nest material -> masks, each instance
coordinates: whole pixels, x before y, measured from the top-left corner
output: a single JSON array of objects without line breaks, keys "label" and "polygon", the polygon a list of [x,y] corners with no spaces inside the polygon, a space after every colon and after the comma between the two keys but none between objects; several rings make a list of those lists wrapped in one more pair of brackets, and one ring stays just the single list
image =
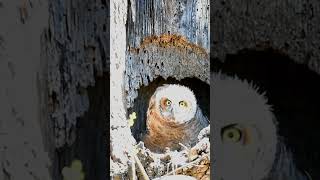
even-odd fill
[{"label": "nest material", "polygon": [[172,178],[177,177],[176,175],[184,175],[178,178],[183,178],[187,180],[193,177],[198,180],[210,180],[210,141],[209,137],[210,131],[210,125],[201,131],[198,136],[198,141],[196,145],[189,149],[182,144],[179,144],[185,148],[181,151],[171,151],[168,149],[167,153],[162,154],[152,153],[149,149],[145,147],[143,142],[140,141],[137,145],[130,150],[128,154],[130,160],[125,166],[129,166],[129,170],[124,172],[124,167],[123,163],[115,162],[111,159],[111,165],[112,179],[116,180],[125,178],[126,179],[130,179],[147,180],[151,179],[158,180],[164,180]]},{"label": "nest material", "polygon": [[131,172],[130,179],[135,179],[134,175],[139,179],[144,180],[148,178],[156,180],[163,180],[168,178],[174,175],[185,175],[179,177],[184,177],[188,180],[187,176],[192,177],[199,180],[210,180],[210,140],[209,142],[210,127],[208,126],[202,130],[199,134],[198,138],[198,142],[193,148],[189,149],[182,144],[179,144],[185,148],[181,151],[171,151],[168,149],[167,153],[161,154],[153,153],[148,149],[144,146],[143,142],[139,142],[139,143],[136,147],[136,155],[138,159],[143,167],[143,169],[140,167],[131,166]]}]

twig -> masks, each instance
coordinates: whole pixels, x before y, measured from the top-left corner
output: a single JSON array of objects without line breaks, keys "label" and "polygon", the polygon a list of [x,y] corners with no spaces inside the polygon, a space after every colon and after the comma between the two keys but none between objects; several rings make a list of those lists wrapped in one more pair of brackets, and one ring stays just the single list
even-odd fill
[{"label": "twig", "polygon": [[207,154],[205,155],[200,158],[193,161],[178,168],[174,170],[169,173],[165,174],[168,175],[172,174],[179,170],[191,165],[195,165],[194,164],[199,162],[205,158],[209,156]]},{"label": "twig", "polygon": [[132,169],[132,180],[137,180],[136,170],[135,161],[133,157],[133,162],[131,167]]},{"label": "twig", "polygon": [[178,144],[187,150],[189,150],[189,148],[181,143]]},{"label": "twig", "polygon": [[150,179],[147,174],[141,162],[137,156],[136,153],[132,152],[132,154],[138,166],[138,167],[140,170],[143,176],[144,180],[150,180]]},{"label": "twig", "polygon": [[305,170],[304,171],[308,178],[308,180],[312,180],[312,178],[310,174]]}]

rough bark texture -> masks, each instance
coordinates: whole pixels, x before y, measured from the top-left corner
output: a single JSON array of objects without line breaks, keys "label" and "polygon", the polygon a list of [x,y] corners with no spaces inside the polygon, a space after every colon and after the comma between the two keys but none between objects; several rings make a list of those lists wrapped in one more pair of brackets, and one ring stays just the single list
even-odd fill
[{"label": "rough bark texture", "polygon": [[50,1],[49,8],[49,28],[43,43],[46,47],[44,54],[46,58],[48,74],[48,84],[50,112],[49,119],[53,122],[52,127],[54,130],[56,147],[61,147],[66,144],[73,144],[75,137],[75,133],[76,119],[84,114],[89,109],[89,101],[86,87],[95,85],[95,77],[100,76],[109,71],[109,56],[108,52],[109,44],[109,34],[106,32],[108,28],[108,10],[106,1],[93,2],[89,1],[61,1]]},{"label": "rough bark texture", "polygon": [[111,166],[111,177],[115,174],[122,174],[128,171],[128,167],[129,159],[128,154],[131,154],[132,148],[135,141],[133,137],[131,136],[131,132],[127,122],[126,115],[126,110],[124,104],[124,80],[125,62],[126,40],[126,34],[125,32],[126,28],[125,24],[126,22],[127,4],[126,0],[119,1],[113,0],[111,3],[111,10],[110,33],[110,46],[111,50],[110,57],[112,60],[110,63],[110,129],[110,148],[111,152],[110,156]]},{"label": "rough bark texture", "polygon": [[296,62],[307,64],[309,68],[319,73],[320,69],[319,63],[320,55],[319,46],[320,48],[320,28],[319,24],[320,20],[320,2],[316,0],[300,1],[293,0],[277,1],[276,0],[250,1],[223,0],[216,2],[212,8],[212,15],[213,19],[212,24],[213,30],[211,35],[213,40],[211,45],[212,49],[211,56],[217,58],[223,61],[227,54],[235,54],[241,50],[247,49],[262,50],[270,48],[287,55]]},{"label": "rough bark texture", "polygon": [[8,1],[0,1],[0,104],[0,179],[7,180],[18,180],[22,179],[31,180],[41,179],[46,180],[50,180],[51,176],[49,170],[50,161],[44,143],[45,139],[43,135],[42,119],[43,115],[41,108],[43,106],[41,96],[38,95],[43,93],[40,88],[44,78],[42,75],[42,69],[41,46],[40,42],[48,24],[48,5],[46,0],[30,0],[26,1],[20,0],[12,0]]},{"label": "rough bark texture", "polygon": [[[83,162],[86,179],[106,179],[106,162],[104,158],[106,154],[106,137],[108,113],[109,85],[108,71],[109,67],[109,32],[109,14],[107,1],[94,2],[90,1],[54,1],[12,0],[0,2],[1,24],[0,32],[1,94],[0,147],[1,151],[0,172],[0,179],[52,179],[62,179],[61,170],[76,158]],[[52,161],[50,170],[48,170],[49,155]]]},{"label": "rough bark texture", "polygon": [[151,36],[165,34],[177,34],[182,35],[191,42],[209,51],[209,6],[209,0],[187,1],[188,0],[167,1],[153,1],[147,2],[139,0],[131,0],[129,5],[128,14],[127,34],[128,32],[127,41],[129,47],[139,47],[145,38]]},{"label": "rough bark texture", "polygon": [[196,77],[209,84],[209,11],[209,1],[205,0],[197,1],[151,1],[147,3],[142,1],[132,1],[128,14],[127,35],[127,43],[130,51],[127,52],[126,75],[127,106],[131,107],[134,100],[137,96],[137,89],[143,85],[147,86],[149,82],[160,76],[164,78],[173,77],[179,80],[188,77]]},{"label": "rough bark texture", "polygon": [[84,167],[85,177],[88,179],[105,179],[107,164],[105,160],[107,147],[106,140],[106,132],[108,127],[109,87],[109,21],[109,1],[69,0],[65,1],[61,0],[49,1],[49,16],[47,20],[49,23],[48,28],[41,42],[42,46],[43,66],[45,79],[46,97],[45,103],[47,107],[47,112],[44,125],[47,133],[46,140],[52,160],[52,173],[56,179],[62,179],[61,171],[63,167],[68,166],[75,159],[80,159]]}]

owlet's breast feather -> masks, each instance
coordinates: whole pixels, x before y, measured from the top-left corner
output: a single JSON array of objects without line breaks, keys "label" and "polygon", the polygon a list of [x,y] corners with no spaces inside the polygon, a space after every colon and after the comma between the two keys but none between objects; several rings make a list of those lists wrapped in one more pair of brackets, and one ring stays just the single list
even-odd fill
[{"label": "owlet's breast feather", "polygon": [[199,132],[205,127],[209,126],[208,120],[202,113],[201,109],[198,107],[196,98],[193,92],[185,86],[173,84],[165,84],[165,85],[158,87],[150,99],[147,114],[147,133],[144,138],[145,146],[155,152],[164,152],[167,147],[171,150],[176,150],[180,149],[179,142],[187,146],[192,146],[196,143]]}]

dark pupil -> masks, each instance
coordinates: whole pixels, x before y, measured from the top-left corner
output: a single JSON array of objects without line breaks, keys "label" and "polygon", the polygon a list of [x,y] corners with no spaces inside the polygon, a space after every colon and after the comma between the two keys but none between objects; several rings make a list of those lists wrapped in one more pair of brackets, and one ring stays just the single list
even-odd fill
[{"label": "dark pupil", "polygon": [[229,138],[233,138],[234,136],[235,135],[231,132],[229,132],[228,135]]}]

